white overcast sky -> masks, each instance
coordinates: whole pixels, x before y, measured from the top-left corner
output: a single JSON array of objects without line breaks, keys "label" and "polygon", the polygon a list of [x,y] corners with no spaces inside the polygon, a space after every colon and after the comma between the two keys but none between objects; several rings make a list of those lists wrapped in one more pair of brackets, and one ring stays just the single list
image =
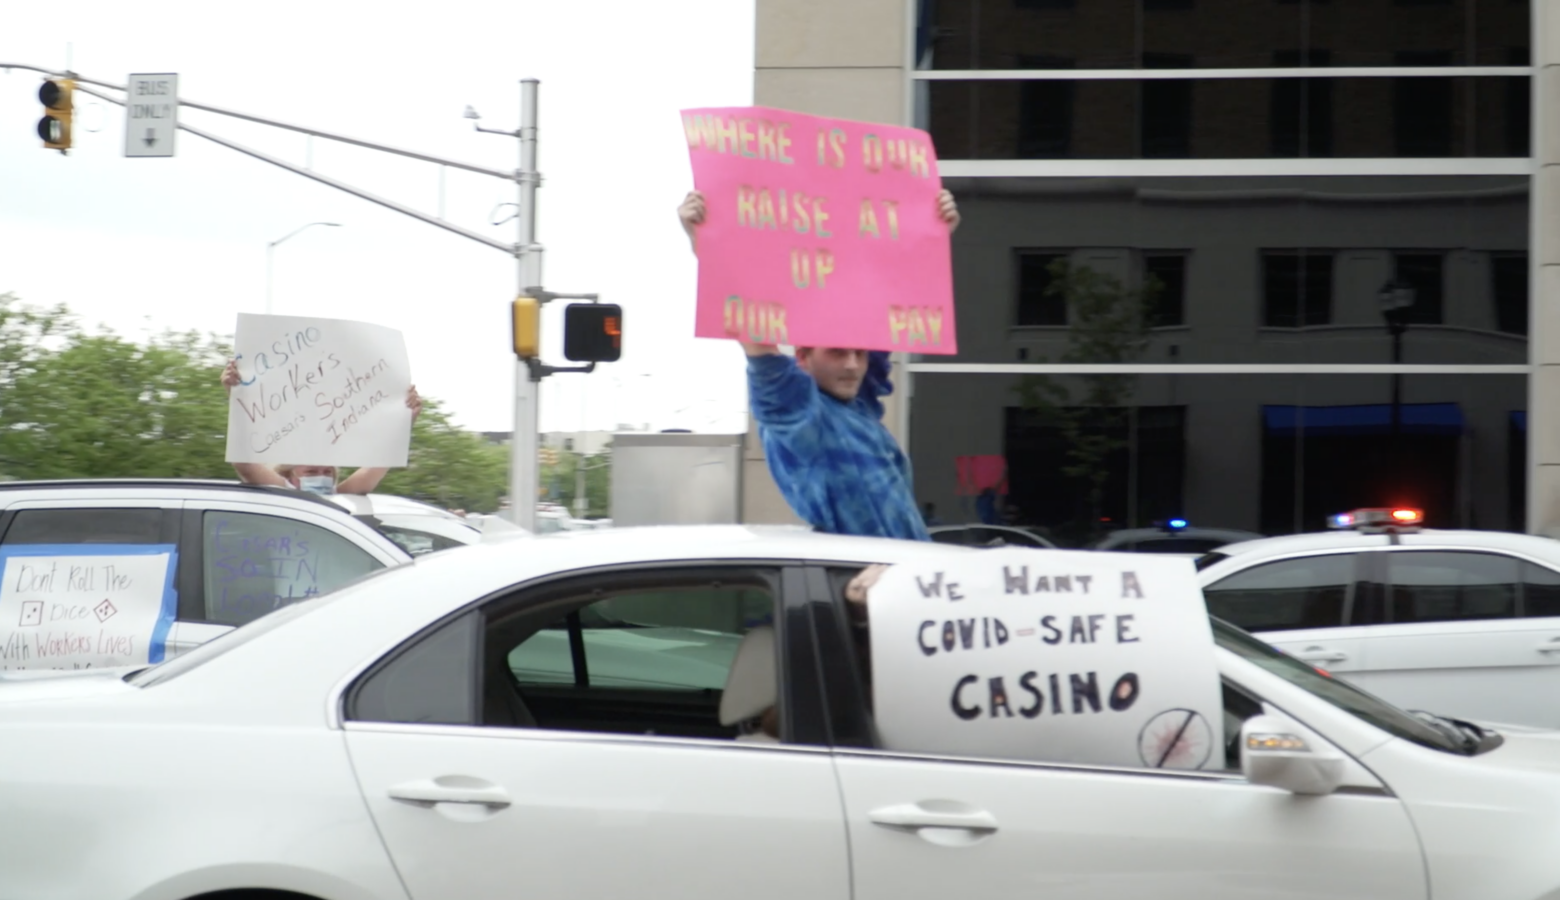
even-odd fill
[{"label": "white overcast sky", "polygon": [[[520,78],[541,79],[538,241],[546,246],[545,285],[554,291],[596,292],[624,307],[625,357],[589,376],[557,375],[543,383],[542,429],[612,428],[620,423],[714,431],[745,430],[742,356],[736,345],[692,339],[695,267],[674,213],[692,178],[676,112],[690,106],[747,105],[752,97],[753,12],[751,0],[444,1],[413,6],[343,0],[220,3],[168,0],[151,4],[78,0],[67,5],[7,3],[0,32],[0,61],[63,68],[117,85],[131,72],[178,72],[183,98],[502,169],[515,168],[518,143],[507,137],[476,134],[461,112],[472,104],[488,127],[512,129],[518,120]],[[311,229],[276,248],[275,312],[377,322],[404,331],[419,391],[444,401],[462,427],[508,431],[512,423],[513,358],[508,348],[508,303],[517,288],[516,263],[507,255],[180,131],[174,159],[124,159],[122,109],[78,94],[75,148],[68,157],[41,148],[34,129],[39,113],[33,72],[0,73],[0,288],[38,305],[66,303],[84,319],[136,337],[173,326],[230,335],[238,312],[264,312],[266,244],[305,223],[324,219],[345,227]],[[323,173],[427,212],[439,211],[438,167],[315,139],[312,164]],[[513,183],[448,169],[443,202],[447,219],[507,242],[515,240],[514,223],[492,227],[490,211],[515,197]],[[185,109],[183,121],[300,164],[308,157],[306,136]],[[561,365],[561,313],[552,308],[544,322],[546,356]]]}]

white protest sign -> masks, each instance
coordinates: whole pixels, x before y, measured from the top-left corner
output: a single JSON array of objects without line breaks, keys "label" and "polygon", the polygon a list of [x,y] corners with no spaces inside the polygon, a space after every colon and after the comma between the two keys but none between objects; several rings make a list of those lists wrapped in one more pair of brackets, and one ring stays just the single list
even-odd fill
[{"label": "white protest sign", "polygon": [[404,400],[412,382],[403,334],[393,329],[362,322],[304,317],[239,314],[234,348],[241,382],[231,393],[226,461],[277,464],[393,467],[406,466],[412,418]]},{"label": "white protest sign", "polygon": [[162,661],[168,632],[176,617],[176,598],[172,584],[177,550],[171,545],[59,545],[10,547],[0,551],[0,670],[97,668],[148,664]]},{"label": "white protest sign", "polygon": [[1132,767],[1190,769],[1223,767],[1222,694],[1208,615],[1192,564],[1188,560],[1118,553],[1016,549],[986,550],[951,563],[894,566],[885,571],[868,596],[875,717],[885,748],[913,752]]}]

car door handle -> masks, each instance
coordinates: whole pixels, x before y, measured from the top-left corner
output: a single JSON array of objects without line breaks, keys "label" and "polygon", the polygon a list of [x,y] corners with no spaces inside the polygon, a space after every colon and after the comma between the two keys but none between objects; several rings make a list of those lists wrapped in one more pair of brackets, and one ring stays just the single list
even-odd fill
[{"label": "car door handle", "polygon": [[991,814],[983,810],[965,808],[961,805],[944,802],[928,803],[910,803],[885,807],[871,811],[868,815],[870,821],[881,826],[916,830],[924,828],[958,829],[976,832],[995,832],[999,824]]},{"label": "car door handle", "polygon": [[1554,638],[1548,642],[1538,645],[1537,650],[1541,653],[1560,653],[1560,638]]},{"label": "car door handle", "polygon": [[433,804],[448,803],[480,805],[492,808],[501,808],[509,806],[511,801],[502,787],[478,779],[462,776],[448,776],[435,779],[411,781],[391,786],[387,794],[393,799],[407,802]]},{"label": "car door handle", "polygon": [[1296,658],[1309,662],[1338,662],[1348,659],[1348,654],[1341,651],[1332,650],[1319,646],[1312,646],[1299,653],[1295,654]]}]

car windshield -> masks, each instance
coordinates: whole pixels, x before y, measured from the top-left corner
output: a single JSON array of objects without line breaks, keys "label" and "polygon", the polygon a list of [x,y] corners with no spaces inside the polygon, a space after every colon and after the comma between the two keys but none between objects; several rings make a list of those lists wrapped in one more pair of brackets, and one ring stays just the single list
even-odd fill
[{"label": "car windshield", "polygon": [[416,556],[475,543],[481,541],[481,532],[476,528],[464,522],[424,515],[364,515],[358,517],[383,534],[411,555]]},{"label": "car windshield", "polygon": [[1274,648],[1236,627],[1217,618],[1212,618],[1213,634],[1217,645],[1343,710],[1393,735],[1433,749],[1462,754],[1471,752],[1462,737],[1396,707]]},{"label": "car windshield", "polygon": [[1195,567],[1199,572],[1229,557],[1228,555],[1220,552],[1209,552],[1197,559],[1195,563]]}]

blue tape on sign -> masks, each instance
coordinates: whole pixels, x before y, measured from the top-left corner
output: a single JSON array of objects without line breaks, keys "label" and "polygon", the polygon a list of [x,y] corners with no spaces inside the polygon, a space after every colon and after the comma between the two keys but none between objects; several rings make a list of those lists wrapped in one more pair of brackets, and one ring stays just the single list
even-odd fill
[{"label": "blue tape on sign", "polygon": [[0,545],[0,580],[10,576],[10,560],[40,557],[78,556],[83,557],[119,557],[164,555],[168,557],[159,612],[148,642],[148,662],[158,663],[164,660],[169,632],[177,618],[178,599],[175,581],[178,565],[177,545],[169,544],[39,544],[35,545]]}]

